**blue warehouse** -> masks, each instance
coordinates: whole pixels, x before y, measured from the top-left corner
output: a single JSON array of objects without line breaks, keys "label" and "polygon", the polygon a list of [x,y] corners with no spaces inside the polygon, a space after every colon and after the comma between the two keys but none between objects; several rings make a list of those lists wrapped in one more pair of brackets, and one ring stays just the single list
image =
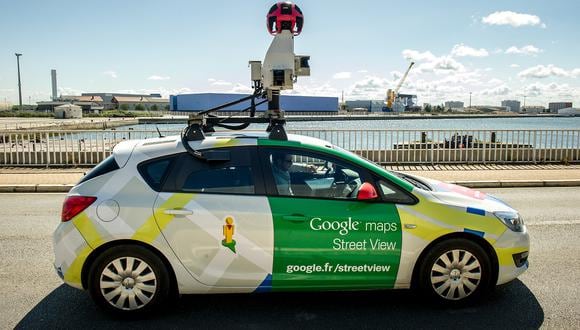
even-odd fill
[{"label": "blue warehouse", "polygon": [[[250,94],[216,93],[201,93],[197,94],[192,94],[170,95],[170,111],[202,111],[230,102],[234,101],[249,95]],[[287,112],[338,112],[338,97],[324,97],[306,96],[280,95],[280,107]],[[226,108],[220,111],[240,111],[250,106],[250,101],[246,101]],[[258,111],[265,111],[267,108],[267,102],[257,107]],[[255,101],[260,102],[262,98]]]}]

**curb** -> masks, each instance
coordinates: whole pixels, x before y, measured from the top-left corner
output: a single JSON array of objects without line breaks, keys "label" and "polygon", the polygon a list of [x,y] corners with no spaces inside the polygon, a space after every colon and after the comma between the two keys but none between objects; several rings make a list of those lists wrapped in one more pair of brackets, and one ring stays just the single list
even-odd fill
[{"label": "curb", "polygon": [[[447,183],[455,184],[470,188],[519,188],[542,187],[580,187],[580,179],[570,179],[568,180],[505,180],[483,181],[450,181]],[[3,185],[0,185],[0,193],[65,193],[74,187],[74,184],[22,184],[14,185],[7,184]]]},{"label": "curb", "polygon": [[51,192],[66,193],[75,186],[72,184],[27,184],[11,185],[0,185],[0,193],[42,193]]},{"label": "curb", "polygon": [[504,180],[482,181],[450,181],[449,183],[455,184],[470,188],[518,188],[541,187],[576,187],[580,186],[580,179],[570,179],[566,180]]}]

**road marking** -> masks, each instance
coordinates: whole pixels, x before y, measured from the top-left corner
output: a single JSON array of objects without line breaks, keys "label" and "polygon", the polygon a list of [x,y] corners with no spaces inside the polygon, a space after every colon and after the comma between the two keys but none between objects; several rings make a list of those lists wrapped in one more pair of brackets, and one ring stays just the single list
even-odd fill
[{"label": "road marking", "polygon": [[530,223],[526,223],[526,226],[540,226],[559,225],[578,225],[580,224],[580,220],[570,220],[568,221],[552,221],[540,222]]}]

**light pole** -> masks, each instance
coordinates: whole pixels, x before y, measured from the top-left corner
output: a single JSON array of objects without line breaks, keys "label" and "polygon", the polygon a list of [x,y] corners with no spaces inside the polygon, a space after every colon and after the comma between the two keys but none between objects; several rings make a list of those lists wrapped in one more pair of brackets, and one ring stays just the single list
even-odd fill
[{"label": "light pole", "polygon": [[17,61],[18,79],[19,99],[19,103],[20,111],[24,110],[23,109],[22,102],[21,81],[20,72],[19,57],[23,55],[20,53],[15,53],[16,58],[17,56]]},{"label": "light pole", "polygon": [[470,92],[469,95],[469,108],[471,111],[472,101],[471,103],[472,96],[472,92]]}]

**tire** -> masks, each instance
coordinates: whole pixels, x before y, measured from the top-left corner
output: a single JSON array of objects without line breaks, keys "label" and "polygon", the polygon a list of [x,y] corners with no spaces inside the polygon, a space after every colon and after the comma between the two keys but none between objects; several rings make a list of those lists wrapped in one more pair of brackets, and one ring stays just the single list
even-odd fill
[{"label": "tire", "polygon": [[419,288],[427,295],[434,300],[450,305],[468,304],[480,299],[493,289],[493,272],[490,257],[480,245],[467,239],[458,238],[444,241],[434,246],[425,256],[421,265],[419,276]]},{"label": "tire", "polygon": [[164,264],[160,258],[145,247],[134,245],[123,245],[110,248],[100,255],[91,266],[88,279],[89,293],[97,305],[106,311],[119,315],[129,316],[140,315],[154,310],[156,306],[161,306],[168,297],[170,292],[170,276]]}]

